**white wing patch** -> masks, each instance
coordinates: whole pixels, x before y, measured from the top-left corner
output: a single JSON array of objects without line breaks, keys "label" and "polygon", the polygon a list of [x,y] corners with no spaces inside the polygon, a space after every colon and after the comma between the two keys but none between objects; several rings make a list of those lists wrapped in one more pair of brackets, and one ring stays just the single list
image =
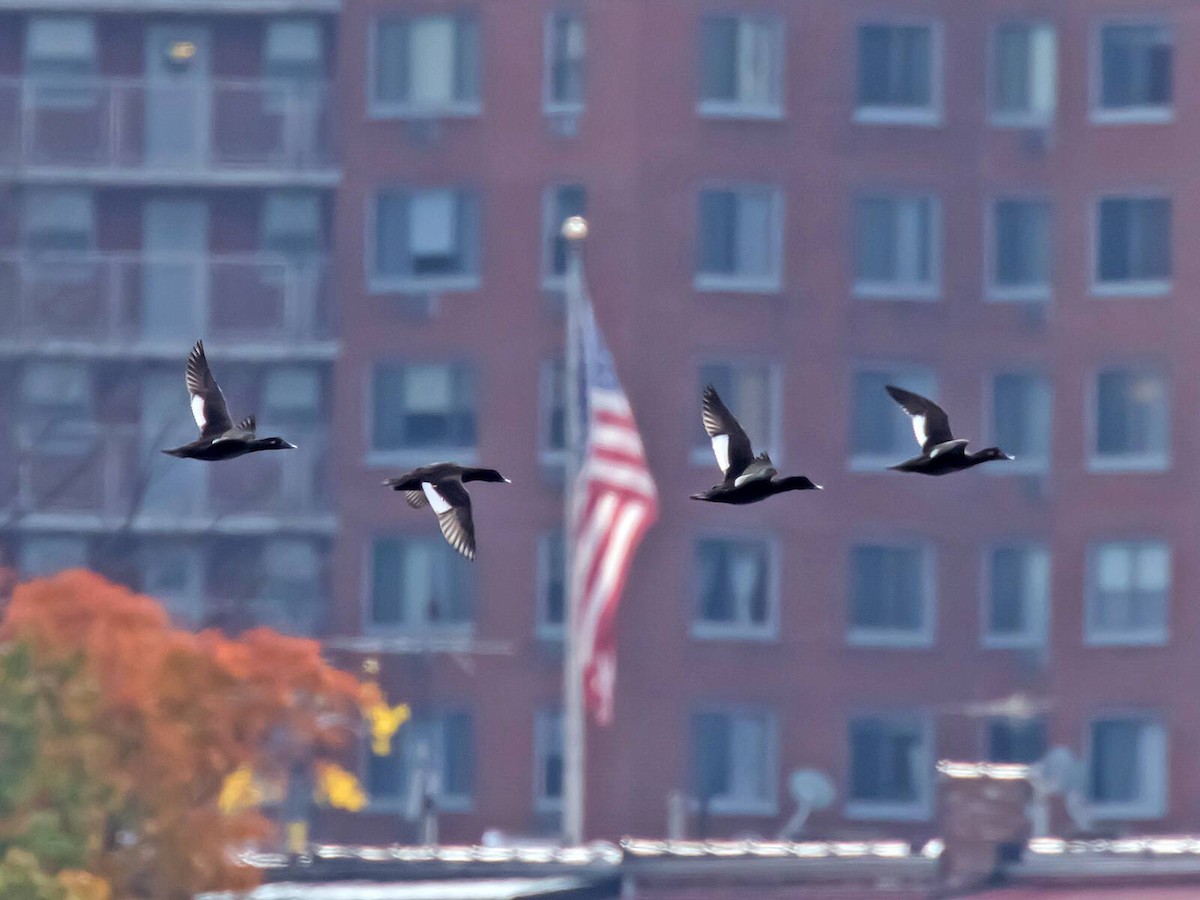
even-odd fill
[{"label": "white wing patch", "polygon": [[927,439],[927,430],[926,426],[927,418],[925,415],[912,415],[912,424],[914,432],[918,445],[923,447]]},{"label": "white wing patch", "polygon": [[712,436],[711,440],[714,453],[719,467],[723,473],[728,471],[729,467],[729,435],[725,434],[719,434]]},{"label": "white wing patch", "polygon": [[964,448],[970,442],[965,439],[957,439],[948,441],[935,446],[931,451],[929,455],[931,459],[950,452]]},{"label": "white wing patch", "polygon": [[204,411],[204,397],[199,394],[193,394],[191,398],[191,408],[193,416],[198,427],[204,429],[206,422]]},{"label": "white wing patch", "polygon": [[451,506],[436,489],[431,482],[422,482],[422,489],[433,511],[440,516],[441,514],[450,510]]}]

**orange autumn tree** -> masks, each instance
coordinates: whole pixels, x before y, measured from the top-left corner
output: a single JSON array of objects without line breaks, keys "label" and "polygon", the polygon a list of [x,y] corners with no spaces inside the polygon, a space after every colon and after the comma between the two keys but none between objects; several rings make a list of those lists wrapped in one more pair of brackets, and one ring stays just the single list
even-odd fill
[{"label": "orange autumn tree", "polygon": [[269,824],[254,809],[221,807],[221,796],[227,777],[240,770],[280,776],[297,764],[324,767],[359,727],[361,707],[381,702],[376,689],[324,663],[316,643],[257,628],[234,640],[212,631],[197,634],[174,628],[159,603],[78,569],[16,587],[0,621],[0,701],[19,711],[28,728],[0,729],[24,736],[0,743],[0,885],[6,853],[17,852],[23,865],[34,857],[44,874],[56,877],[63,897],[85,896],[79,885],[92,876],[116,898],[184,899],[206,889],[247,887],[254,874],[236,865],[232,851],[266,835]]}]

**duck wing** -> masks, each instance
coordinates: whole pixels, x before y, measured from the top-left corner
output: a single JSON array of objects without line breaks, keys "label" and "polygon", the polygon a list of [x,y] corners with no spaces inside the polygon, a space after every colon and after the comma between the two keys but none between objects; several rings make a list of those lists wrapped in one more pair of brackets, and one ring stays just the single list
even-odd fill
[{"label": "duck wing", "polygon": [[233,427],[224,396],[208,365],[202,341],[197,341],[187,359],[185,379],[192,412],[202,438],[212,438],[230,431]]},{"label": "duck wing", "polygon": [[[885,388],[889,394],[911,418],[915,437],[923,452],[929,452],[940,445],[949,444],[955,441],[951,431],[948,416],[942,408],[929,399],[917,394],[888,384]],[[966,445],[967,441],[962,441],[962,446]]]},{"label": "duck wing", "polygon": [[404,490],[403,494],[408,505],[415,509],[420,509],[428,506],[428,500],[422,490]]},{"label": "duck wing", "polygon": [[256,416],[250,415],[243,419],[237,426],[239,430],[247,433],[253,437],[256,433]]},{"label": "duck wing", "polygon": [[735,478],[743,473],[753,461],[753,453],[750,440],[736,419],[724,404],[712,384],[704,388],[702,419],[706,432],[709,436],[718,465],[726,479]]},{"label": "duck wing", "polygon": [[739,486],[755,480],[769,480],[779,473],[766,452],[752,459],[741,475],[734,478],[734,485]]},{"label": "duck wing", "polygon": [[438,482],[422,482],[422,490],[426,499],[436,515],[444,538],[457,551],[468,559],[473,560],[475,556],[475,539],[470,497],[463,484],[455,479]]}]

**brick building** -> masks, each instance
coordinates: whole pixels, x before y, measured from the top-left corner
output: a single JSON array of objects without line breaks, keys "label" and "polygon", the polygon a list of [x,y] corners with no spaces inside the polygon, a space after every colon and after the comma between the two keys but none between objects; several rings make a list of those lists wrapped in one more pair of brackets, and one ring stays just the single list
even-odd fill
[{"label": "brick building", "polygon": [[[589,835],[664,834],[672,790],[692,797],[687,833],[773,835],[793,811],[786,775],[803,767],[827,773],[838,796],[808,827],[821,836],[928,833],[935,757],[1032,759],[1061,744],[1084,760],[1075,785],[1098,830],[1190,828],[1198,818],[1192,647],[1200,622],[1187,600],[1200,574],[1192,543],[1199,485],[1186,451],[1197,439],[1191,399],[1199,321],[1184,305],[1196,269],[1184,248],[1200,214],[1189,191],[1199,117],[1180,69],[1200,42],[1200,11],[1191,2],[835,2],[655,0],[457,2],[377,0],[346,5],[339,20],[339,130],[345,148],[335,230],[343,347],[333,395],[341,537],[335,552],[332,632],[342,645],[383,651],[384,680],[418,710],[406,750],[362,764],[376,802],[345,833],[410,839],[412,746],[428,747],[441,782],[441,835],[470,841],[491,825],[522,833],[553,830],[561,768],[556,731],[560,665],[561,253],[554,231],[565,214],[587,212],[589,284],[662,489],[662,518],[640,550],[621,615],[617,725],[590,735]],[[715,382],[760,447],[828,488],[743,509],[710,508],[686,499],[715,478],[698,423],[699,388]],[[379,491],[379,478],[411,464],[445,456],[497,465],[514,484],[474,490],[480,557],[472,567],[453,557],[427,519]],[[1016,453],[1018,461],[934,481],[880,471],[912,453],[909,425],[881,389],[891,381],[942,399],[962,434]],[[961,705],[1018,691],[1056,704],[1026,719]]]}]

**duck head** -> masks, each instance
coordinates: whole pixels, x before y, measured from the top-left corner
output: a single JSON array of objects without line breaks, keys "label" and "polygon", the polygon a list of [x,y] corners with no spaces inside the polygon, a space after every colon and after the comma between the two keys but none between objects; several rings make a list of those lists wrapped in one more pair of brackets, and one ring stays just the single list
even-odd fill
[{"label": "duck head", "polygon": [[998,460],[1013,460],[1014,457],[1004,452],[998,447],[989,447],[983,449],[976,454],[977,458],[985,461]]}]

